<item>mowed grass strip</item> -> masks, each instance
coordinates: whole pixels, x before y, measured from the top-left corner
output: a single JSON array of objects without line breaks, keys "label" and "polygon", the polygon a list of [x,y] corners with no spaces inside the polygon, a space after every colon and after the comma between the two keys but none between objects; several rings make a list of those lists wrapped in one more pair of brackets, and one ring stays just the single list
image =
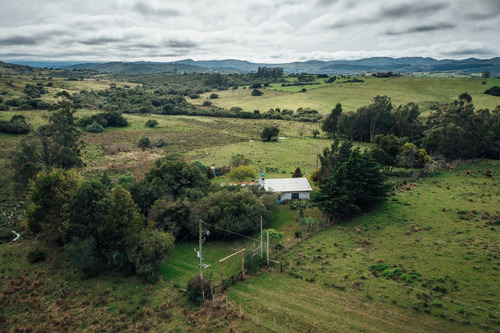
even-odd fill
[{"label": "mowed grass strip", "polygon": [[228,291],[231,300],[242,307],[246,314],[252,318],[253,323],[257,325],[257,316],[260,325],[264,328],[281,332],[288,332],[291,326],[292,331],[305,332],[309,330],[319,332],[448,332],[452,331],[465,332],[469,330],[458,325],[420,314],[416,314],[389,304],[383,304],[360,296],[355,296],[292,278],[283,273],[265,273],[242,284],[237,284]]}]

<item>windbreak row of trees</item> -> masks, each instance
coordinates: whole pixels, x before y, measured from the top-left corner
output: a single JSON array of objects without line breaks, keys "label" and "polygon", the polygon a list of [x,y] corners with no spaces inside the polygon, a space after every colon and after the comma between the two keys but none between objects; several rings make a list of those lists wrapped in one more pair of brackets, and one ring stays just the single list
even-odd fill
[{"label": "windbreak row of trees", "polygon": [[429,117],[421,117],[418,105],[411,103],[395,108],[388,96],[376,96],[370,105],[361,107],[355,112],[343,112],[339,102],[325,119],[322,125],[322,129],[329,137],[342,137],[350,140],[366,142],[375,142],[376,135],[393,135],[402,140],[400,146],[406,142],[412,142],[416,145],[427,150],[430,154],[443,156],[448,159],[463,159],[480,157],[499,158],[500,154],[500,105],[491,112],[487,109],[475,110],[470,94],[464,93],[452,103],[439,105],[431,111]]}]

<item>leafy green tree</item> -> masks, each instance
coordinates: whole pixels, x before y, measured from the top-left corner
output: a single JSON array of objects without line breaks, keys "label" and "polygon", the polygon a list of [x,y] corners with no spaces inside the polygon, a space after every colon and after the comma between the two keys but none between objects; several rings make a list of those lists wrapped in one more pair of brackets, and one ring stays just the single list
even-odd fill
[{"label": "leafy green tree", "polygon": [[430,154],[440,154],[449,159],[463,159],[480,157],[497,158],[500,156],[500,130],[500,112],[498,107],[492,112],[486,109],[476,111],[472,102],[471,96],[467,93],[463,93],[452,103],[441,105],[437,110],[433,110],[426,120],[426,126],[429,128],[424,133],[423,145]]},{"label": "leafy green tree", "polygon": [[175,201],[169,201],[165,199],[157,199],[149,211],[147,219],[149,223],[153,223],[155,227],[171,234],[177,238],[182,238],[189,234],[190,230],[190,218],[192,203],[185,198],[180,198]]},{"label": "leafy green tree", "polygon": [[80,143],[78,142],[80,135],[75,123],[74,112],[72,109],[72,104],[66,101],[62,101],[57,104],[54,111],[51,116],[47,125],[41,126],[38,130],[38,135],[41,141],[42,151],[41,149],[42,160],[47,167],[54,167],[66,169],[83,166],[83,162],[80,158]]},{"label": "leafy green tree", "polygon": [[60,232],[62,220],[61,215],[61,209],[63,205],[69,202],[79,186],[82,180],[80,174],[74,170],[53,169],[47,172],[40,172],[35,179],[30,192],[30,204],[26,213],[29,230],[35,233],[42,233],[47,240],[60,242],[62,239]]},{"label": "leafy green tree", "polygon": [[263,142],[277,141],[277,138],[279,133],[279,129],[275,126],[266,126],[263,130],[261,134],[261,138]]},{"label": "leafy green tree", "polygon": [[158,280],[160,275],[155,271],[155,267],[166,258],[168,254],[172,252],[174,247],[174,238],[171,234],[150,228],[146,228],[142,230],[139,238],[128,251],[129,260],[134,264],[136,272],[142,279],[148,282],[153,283]]},{"label": "leafy green tree", "polygon": [[414,169],[420,169],[424,167],[426,163],[430,162],[431,160],[424,148],[419,149],[416,145],[407,142],[400,148],[400,152],[398,156],[399,162],[401,166],[405,167],[410,168],[414,171]]},{"label": "leafy green tree", "polygon": [[374,158],[378,163],[389,168],[389,169],[395,166],[397,163],[398,156],[401,145],[401,140],[393,134],[385,135],[379,134],[374,137],[374,141],[375,147],[371,151]]},{"label": "leafy green tree", "polygon": [[97,241],[93,236],[83,240],[76,237],[64,246],[64,256],[69,259],[73,266],[82,272],[85,277],[93,277],[104,271],[105,267],[100,253],[97,246]]},{"label": "leafy green tree", "polygon": [[352,150],[348,160],[339,164],[333,168],[332,175],[325,180],[324,183],[320,184],[320,189],[317,194],[313,199],[320,209],[332,218],[350,216],[370,209],[385,200],[389,187],[385,182],[386,178],[380,170],[380,165],[373,160],[370,153],[366,152],[361,152],[359,148]]},{"label": "leafy green tree", "polygon": [[232,168],[230,172],[226,175],[230,180],[242,182],[248,180],[256,179],[257,175],[257,174],[256,170],[252,167],[247,165],[240,165],[240,166]]},{"label": "leafy green tree", "polygon": [[339,118],[342,112],[342,107],[340,103],[337,103],[334,109],[333,108],[331,112],[324,120],[321,128],[327,135],[327,137],[332,138],[336,136],[338,132],[338,124]]},{"label": "leafy green tree", "polygon": [[11,121],[0,121],[0,132],[12,134],[28,134],[30,131],[30,126],[27,124],[26,119],[23,115],[15,115],[9,120]]},{"label": "leafy green tree", "polygon": [[[257,231],[260,227],[260,216],[267,216],[266,206],[259,199],[249,188],[231,188],[225,187],[209,194],[200,200],[196,208],[196,215],[206,222],[211,233],[210,237],[217,238],[233,239],[241,237],[223,230],[227,230],[239,234],[247,235]],[[197,235],[197,227],[192,233]]]},{"label": "leafy green tree", "polygon": [[201,198],[208,190],[211,182],[204,176],[196,166],[174,158],[168,158],[158,160],[157,166],[149,171],[143,181],[134,183],[130,188],[135,201],[139,206],[145,215],[153,203],[160,198],[168,198],[175,201],[180,197],[188,197],[194,200]]},{"label": "leafy green tree", "polygon": [[340,163],[348,160],[353,144],[351,141],[346,141],[341,144],[339,140],[335,140],[330,148],[325,147],[322,154],[318,156],[320,167],[310,179],[317,184],[321,184],[332,174],[332,170]]},{"label": "leafy green tree", "polygon": [[106,216],[111,202],[106,187],[101,182],[95,181],[88,181],[82,183],[67,203],[62,207],[61,212],[62,221],[60,229],[61,234],[65,243],[70,242],[73,238],[77,238],[83,240],[93,237],[95,239],[98,237],[97,232],[98,226],[102,223]]},{"label": "leafy green tree", "polygon": [[128,191],[120,186],[116,186],[113,191],[111,203],[104,219],[99,225],[97,229],[99,247],[102,253],[106,254],[108,261],[112,264],[122,265],[125,261],[116,262],[116,258],[123,258],[127,250],[133,247],[143,226],[142,218],[137,207]]},{"label": "leafy green tree", "polygon": [[14,179],[16,190],[23,192],[27,190],[29,184],[43,168],[43,164],[42,162],[38,143],[35,138],[31,137],[21,141],[21,147],[19,151],[14,154],[12,161],[15,172],[14,175]]},{"label": "leafy green tree", "polygon": [[247,158],[242,154],[236,154],[231,156],[229,163],[231,167],[236,167],[244,165],[246,166],[251,164],[252,162],[251,160]]},{"label": "leafy green tree", "polygon": [[420,111],[418,105],[413,103],[409,103],[404,106],[399,106],[392,114],[394,119],[393,128],[393,133],[400,138],[407,137],[411,139],[415,139],[422,135],[421,134],[423,129],[422,124],[419,117],[420,115]]}]

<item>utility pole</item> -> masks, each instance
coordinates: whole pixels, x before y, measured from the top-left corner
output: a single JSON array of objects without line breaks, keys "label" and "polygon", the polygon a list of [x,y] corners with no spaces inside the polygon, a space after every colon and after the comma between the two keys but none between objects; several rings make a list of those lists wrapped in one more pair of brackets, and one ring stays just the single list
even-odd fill
[{"label": "utility pole", "polygon": [[202,228],[202,221],[200,218],[199,223],[199,250],[200,268],[200,278],[203,279],[203,265],[202,250],[203,238],[202,240],[203,235]]},{"label": "utility pole", "polygon": [[269,229],[267,229],[267,256],[266,254],[267,260],[267,265],[269,266],[270,263],[269,258]]},{"label": "utility pole", "polygon": [[260,216],[260,227],[261,235],[260,239],[261,237],[260,244],[260,254],[262,259],[263,257],[263,225],[262,216]]}]

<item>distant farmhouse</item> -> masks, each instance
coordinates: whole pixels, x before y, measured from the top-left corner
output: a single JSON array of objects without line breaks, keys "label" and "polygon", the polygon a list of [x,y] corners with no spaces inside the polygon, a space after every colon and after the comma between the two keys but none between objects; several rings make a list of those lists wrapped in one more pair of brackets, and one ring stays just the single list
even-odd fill
[{"label": "distant farmhouse", "polygon": [[279,194],[278,202],[281,203],[290,200],[309,200],[312,189],[307,179],[308,178],[290,178],[268,179],[260,178],[260,184],[267,190]]}]

